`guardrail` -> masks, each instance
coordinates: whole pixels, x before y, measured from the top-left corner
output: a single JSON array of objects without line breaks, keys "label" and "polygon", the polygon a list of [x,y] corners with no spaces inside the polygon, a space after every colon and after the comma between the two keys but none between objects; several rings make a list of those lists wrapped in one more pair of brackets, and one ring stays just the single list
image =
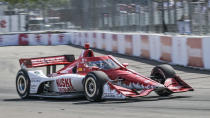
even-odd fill
[{"label": "guardrail", "polygon": [[42,33],[26,34],[22,33],[18,34],[14,34],[0,35],[0,46],[21,45],[21,46],[32,45],[60,45],[71,44],[84,46],[85,43],[89,43],[92,48],[102,49],[102,50],[114,52],[131,56],[141,57],[154,60],[167,62],[168,63],[186,66],[196,67],[206,69],[210,69],[210,54],[209,52],[210,48],[209,43],[210,45],[210,36],[186,36],[182,35],[178,36],[166,35],[158,34],[124,33],[109,32],[95,31],[70,31],[67,33]]}]

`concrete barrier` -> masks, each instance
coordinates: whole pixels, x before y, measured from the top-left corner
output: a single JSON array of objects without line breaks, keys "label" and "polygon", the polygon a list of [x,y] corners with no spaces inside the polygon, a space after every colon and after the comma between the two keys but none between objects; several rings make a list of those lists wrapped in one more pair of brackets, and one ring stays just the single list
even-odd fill
[{"label": "concrete barrier", "polygon": [[122,54],[156,60],[179,65],[195,67],[206,69],[210,69],[210,36],[176,36],[168,35],[152,34],[130,33],[102,32],[104,31],[71,31],[67,33],[43,33],[25,34],[19,33],[21,34],[14,34],[0,35],[0,46],[5,46],[18,45],[22,46],[33,45],[59,45],[72,44],[77,45],[84,46],[85,43],[90,43],[91,48],[95,48]]},{"label": "concrete barrier", "polygon": [[95,48],[122,54],[133,56],[146,58],[178,65],[194,67],[206,69],[210,69],[210,37],[206,36],[186,36],[182,35],[178,36],[166,35],[148,34],[126,33],[106,32],[90,31],[83,31],[85,32],[80,32],[82,37],[75,37],[71,40],[76,40],[83,43],[79,44],[74,41],[71,41],[71,44],[84,46],[84,43],[90,43],[91,48]]}]

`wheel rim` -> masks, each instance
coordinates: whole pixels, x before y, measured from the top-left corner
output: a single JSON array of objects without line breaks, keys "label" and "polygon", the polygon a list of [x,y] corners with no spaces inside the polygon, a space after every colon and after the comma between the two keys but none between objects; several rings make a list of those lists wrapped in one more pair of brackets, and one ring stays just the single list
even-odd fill
[{"label": "wheel rim", "polygon": [[26,80],[24,76],[22,75],[21,74],[18,78],[17,83],[17,88],[20,94],[24,94],[26,90],[26,85],[27,87],[26,82]]},{"label": "wheel rim", "polygon": [[96,83],[94,78],[90,77],[88,77],[85,83],[85,90],[86,94],[90,97],[93,97],[95,95],[96,91]]}]

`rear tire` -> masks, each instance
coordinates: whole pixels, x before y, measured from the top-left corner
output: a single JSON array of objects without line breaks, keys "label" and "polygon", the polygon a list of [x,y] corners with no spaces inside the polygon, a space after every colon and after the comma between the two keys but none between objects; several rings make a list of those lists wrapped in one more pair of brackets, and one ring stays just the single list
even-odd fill
[{"label": "rear tire", "polygon": [[86,98],[90,101],[96,102],[101,101],[102,101],[103,87],[106,82],[108,77],[104,72],[100,71],[94,71],[89,73],[88,73],[85,78],[84,83],[84,90]]},{"label": "rear tire", "polygon": [[[162,84],[164,84],[168,77],[169,78],[174,78],[176,74],[174,69],[170,65],[164,64],[163,65],[159,65],[153,68],[152,72],[151,73],[151,78],[156,81]],[[154,91],[160,96],[168,96],[172,94],[172,92],[168,89],[164,89],[162,90]]]},{"label": "rear tire", "polygon": [[17,74],[16,79],[16,88],[18,95],[22,98],[20,99],[25,99],[29,98],[30,90],[30,81],[27,71],[25,69],[21,69]]}]

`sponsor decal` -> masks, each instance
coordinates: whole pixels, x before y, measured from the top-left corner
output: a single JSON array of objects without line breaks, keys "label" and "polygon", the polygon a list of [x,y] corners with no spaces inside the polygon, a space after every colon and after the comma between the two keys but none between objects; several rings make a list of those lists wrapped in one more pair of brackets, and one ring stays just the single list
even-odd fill
[{"label": "sponsor decal", "polygon": [[40,84],[41,82],[41,80],[36,78],[31,78],[30,81],[31,82],[30,89],[31,94],[32,93],[36,93],[37,91],[36,90]]},{"label": "sponsor decal", "polygon": [[106,34],[104,33],[102,33],[102,43],[103,41],[102,45],[102,49],[105,50],[106,50],[106,41],[105,43],[106,38]]},{"label": "sponsor decal", "polygon": [[118,39],[117,34],[112,34],[112,51],[114,52],[118,52]]},{"label": "sponsor decal", "polygon": [[60,34],[59,37],[59,43],[63,43],[64,39],[64,35],[62,34]]},{"label": "sponsor decal", "polygon": [[84,70],[82,68],[78,68],[77,71],[80,72]]},{"label": "sponsor decal", "polygon": [[93,33],[93,48],[96,48],[96,33]]},{"label": "sponsor decal", "polygon": [[1,20],[0,23],[0,27],[2,28],[6,28],[6,24],[7,24],[6,20]]},{"label": "sponsor decal", "polygon": [[39,79],[31,78],[31,83],[40,83],[42,81]]},{"label": "sponsor decal", "polygon": [[46,64],[56,62],[61,62],[65,61],[65,57],[63,56],[59,57],[54,57],[50,58],[49,56],[49,58],[37,59],[33,59],[30,61],[34,64]]},{"label": "sponsor decal", "polygon": [[115,99],[125,99],[125,96],[122,94],[116,91],[114,88],[110,87],[110,86],[107,82],[104,86],[104,89],[103,93],[102,98]]},{"label": "sponsor decal", "polygon": [[37,85],[36,84],[32,84],[30,87],[31,90],[30,90],[32,94],[36,89]]},{"label": "sponsor decal", "polygon": [[26,46],[24,45],[29,45],[28,36],[27,34],[19,34],[18,41],[19,41],[19,45]]},{"label": "sponsor decal", "polygon": [[187,41],[187,45],[188,61],[188,65],[191,66],[202,67],[204,66],[203,59],[203,54],[202,39],[200,38],[188,38]]},{"label": "sponsor decal", "polygon": [[172,38],[167,36],[162,36],[160,37],[161,43],[161,57],[160,58],[161,60],[171,62],[171,58],[172,48]]},{"label": "sponsor decal", "polygon": [[125,38],[125,53],[128,55],[132,55],[133,53],[133,48],[132,50],[133,45],[132,40],[132,35],[126,35]]},{"label": "sponsor decal", "polygon": [[64,78],[60,79],[57,79],[56,82],[59,92],[69,92],[74,91],[74,89],[72,85],[71,80],[70,78]]},{"label": "sponsor decal", "polygon": [[41,73],[38,71],[33,72],[38,75]]},{"label": "sponsor decal", "polygon": [[141,35],[141,51],[140,49],[141,53],[141,56],[149,59],[150,57],[149,44],[149,37],[146,35]]},{"label": "sponsor decal", "polygon": [[35,38],[38,44],[42,43],[41,42],[41,35],[40,34],[36,34]]},{"label": "sponsor decal", "polygon": [[51,38],[51,34],[48,34],[48,45],[52,45]]}]

